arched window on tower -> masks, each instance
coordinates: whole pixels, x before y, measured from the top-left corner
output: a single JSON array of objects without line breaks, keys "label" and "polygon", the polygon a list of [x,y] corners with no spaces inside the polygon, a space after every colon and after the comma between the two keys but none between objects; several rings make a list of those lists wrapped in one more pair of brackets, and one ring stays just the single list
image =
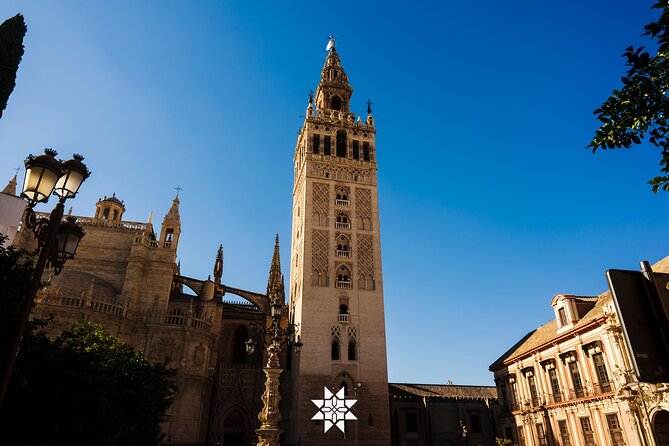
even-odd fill
[{"label": "arched window on tower", "polygon": [[347,138],[345,130],[338,130],[336,136],[336,157],[347,157]]},{"label": "arched window on tower", "polygon": [[313,134],[312,152],[318,154],[320,153],[320,135],[315,134],[314,136]]},{"label": "arched window on tower", "polygon": [[338,96],[336,95],[332,97],[331,102],[331,106],[330,108],[334,110],[341,110],[342,102],[341,98]]},{"label": "arched window on tower", "polygon": [[331,137],[329,136],[324,136],[324,155],[331,155]]},{"label": "arched window on tower", "polygon": [[344,187],[338,187],[336,190],[335,205],[338,206],[342,206],[346,207],[350,206],[350,199],[349,195],[350,193],[348,189]]},{"label": "arched window on tower", "polygon": [[342,265],[337,269],[336,282],[335,288],[343,288],[350,289],[352,286],[351,275],[350,271],[346,266]]},{"label": "arched window on tower", "polygon": [[352,143],[353,155],[353,159],[359,160],[358,159],[360,158],[359,147],[359,141],[354,140]]},{"label": "arched window on tower", "polygon": [[350,229],[351,227],[350,218],[348,214],[344,212],[339,212],[336,217],[335,224],[335,228],[338,229]]},{"label": "arched window on tower", "polygon": [[350,340],[348,346],[348,360],[354,361],[357,360],[357,346],[354,340]]},{"label": "arched window on tower", "polygon": [[342,234],[337,237],[336,257],[350,257],[351,255],[350,243],[348,238]]},{"label": "arched window on tower", "polygon": [[335,339],[332,343],[331,348],[331,359],[334,360],[339,360],[340,358],[340,346],[339,341]]},{"label": "arched window on tower", "polygon": [[370,146],[368,142],[364,142],[363,145],[363,160],[366,161],[370,161]]},{"label": "arched window on tower", "polygon": [[105,208],[103,212],[102,219],[107,219],[109,218],[110,208]]},{"label": "arched window on tower", "polygon": [[341,304],[339,308],[338,322],[342,323],[348,323],[349,321],[348,306],[345,304]]},{"label": "arched window on tower", "polygon": [[113,220],[116,221],[120,218],[118,218],[119,215],[118,210],[114,210],[113,213]]}]

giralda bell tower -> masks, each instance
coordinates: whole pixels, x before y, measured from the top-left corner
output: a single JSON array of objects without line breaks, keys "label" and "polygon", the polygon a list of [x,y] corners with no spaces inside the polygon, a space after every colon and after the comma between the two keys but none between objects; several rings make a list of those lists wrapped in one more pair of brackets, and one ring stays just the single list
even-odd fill
[{"label": "giralda bell tower", "polygon": [[[290,309],[293,322],[299,323],[299,332],[303,346],[300,354],[293,357],[293,381],[289,442],[307,445],[390,445],[390,431],[383,289],[377,188],[375,130],[369,101],[365,121],[350,111],[351,87],[332,38],[315,95],[310,94],[305,120],[297,141],[294,158],[295,174],[293,201]],[[324,386],[334,393],[344,387],[347,399],[359,400],[351,409],[358,421],[346,421],[345,435],[335,427],[324,433],[324,422],[311,420],[318,410],[311,400],[323,398]]]}]

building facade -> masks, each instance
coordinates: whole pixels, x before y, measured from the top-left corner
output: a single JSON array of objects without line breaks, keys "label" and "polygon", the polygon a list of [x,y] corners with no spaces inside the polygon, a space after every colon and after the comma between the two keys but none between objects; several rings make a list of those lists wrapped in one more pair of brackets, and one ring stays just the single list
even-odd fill
[{"label": "building facade", "polygon": [[391,435],[393,446],[464,446],[494,445],[499,431],[499,407],[497,403],[497,392],[495,386],[466,386],[449,384],[443,385],[409,384],[399,384],[391,383],[389,386],[392,430]]},{"label": "building facade", "polygon": [[[383,287],[381,261],[374,122],[369,101],[365,122],[350,111],[351,87],[332,39],[315,96],[310,95],[305,119],[297,140],[294,159],[295,175],[293,194],[293,209],[290,306],[291,320],[299,325],[299,332],[304,344],[302,351],[294,360],[291,423],[291,442],[325,445],[344,444],[389,445],[390,436]],[[311,400],[321,398],[325,386],[335,392],[343,387],[348,397],[359,400],[354,407],[359,421],[347,424],[345,440],[336,428],[324,433],[323,425],[311,421],[315,408]]]},{"label": "building facade", "polygon": [[[251,325],[263,322],[270,306],[266,295],[233,288],[221,282],[223,265],[221,247],[214,258],[213,279],[199,280],[182,276],[176,258],[181,230],[179,198],[175,198],[159,229],[150,220],[145,223],[124,221],[125,203],[113,196],[98,200],[93,217],[77,216],[77,222],[87,232],[78,248],[76,257],[68,262],[60,275],[52,276],[48,270],[44,276],[51,284],[38,294],[33,315],[53,318],[48,326],[49,333],[55,337],[71,325],[81,312],[89,319],[104,326],[107,331],[142,352],[150,362],[164,362],[178,370],[177,383],[179,390],[169,412],[169,420],[164,427],[167,442],[174,444],[248,444],[254,440],[264,377],[262,372],[263,350],[247,355],[244,343],[250,338],[263,343]],[[27,250],[35,247],[31,231],[19,231],[14,244]],[[277,239],[271,269],[279,268]]]},{"label": "building facade", "polygon": [[[617,314],[609,291],[597,296],[579,296],[558,294],[550,301],[556,318],[528,334],[489,367],[494,374],[502,410],[502,434],[520,446],[527,445],[576,446],[669,445],[669,388],[667,384],[658,385],[640,382],[635,378]],[[653,266],[655,272],[666,272],[669,268],[669,257]]]}]

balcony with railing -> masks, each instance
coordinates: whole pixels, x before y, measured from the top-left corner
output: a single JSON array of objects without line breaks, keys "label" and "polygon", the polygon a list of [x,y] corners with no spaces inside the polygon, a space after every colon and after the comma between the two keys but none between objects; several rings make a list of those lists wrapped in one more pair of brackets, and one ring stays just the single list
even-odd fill
[{"label": "balcony with railing", "polygon": [[336,256],[339,257],[345,257],[349,258],[351,257],[351,253],[350,250],[346,249],[337,249],[336,252]]},{"label": "balcony with railing", "polygon": [[342,324],[348,324],[349,322],[349,314],[339,314],[338,317],[338,322]]},{"label": "balcony with railing", "polygon": [[336,199],[335,201],[335,205],[338,206],[350,207],[350,200],[346,199]]},{"label": "balcony with railing", "polygon": [[350,222],[335,222],[335,228],[338,229],[351,229],[351,225]]},{"label": "balcony with railing", "polygon": [[335,282],[335,288],[350,289],[352,288],[352,280],[350,279],[337,279]]}]

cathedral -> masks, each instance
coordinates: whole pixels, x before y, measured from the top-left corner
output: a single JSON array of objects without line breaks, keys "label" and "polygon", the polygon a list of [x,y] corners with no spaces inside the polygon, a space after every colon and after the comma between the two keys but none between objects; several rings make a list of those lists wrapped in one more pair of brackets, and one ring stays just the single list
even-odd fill
[{"label": "cathedral", "polygon": [[[285,291],[277,235],[272,253],[268,245],[269,275],[266,291],[257,292],[239,289],[223,281],[222,247],[212,251],[212,275],[205,279],[181,276],[177,253],[182,228],[177,194],[161,223],[124,221],[125,203],[118,196],[105,196],[97,202],[92,216],[74,216],[86,233],[75,256],[58,275],[44,274],[51,284],[38,294],[33,315],[54,318],[48,328],[54,337],[71,325],[80,312],[144,354],[151,361],[166,361],[178,370],[177,381],[179,389],[164,427],[167,444],[199,444],[246,445],[255,442],[265,383],[263,368],[268,358],[264,348],[248,349],[249,344],[266,345],[259,327],[265,326],[272,311],[270,297],[281,299],[281,325],[296,327],[293,339],[281,350],[281,444],[322,445],[346,444],[389,445],[391,438],[376,169],[375,129],[369,101],[364,120],[349,109],[353,91],[332,39],[315,95],[310,93],[305,119],[295,146],[290,279],[290,289]],[[358,420],[345,422],[345,433],[312,418],[318,409],[311,400],[323,398],[325,389],[357,401],[353,410]],[[31,232],[18,230],[13,244],[28,249],[36,245]],[[3,192],[16,195],[15,183]],[[298,342],[302,347],[299,353],[293,347]]]}]

